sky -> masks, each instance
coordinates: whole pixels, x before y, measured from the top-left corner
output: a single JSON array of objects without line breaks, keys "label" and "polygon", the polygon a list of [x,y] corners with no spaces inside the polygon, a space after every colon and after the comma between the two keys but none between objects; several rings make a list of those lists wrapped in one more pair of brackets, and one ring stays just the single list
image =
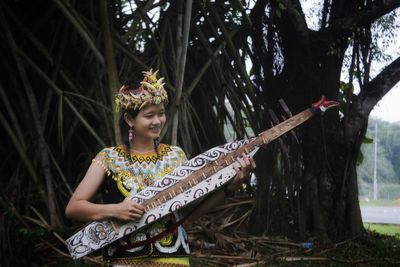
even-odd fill
[{"label": "sky", "polygon": [[381,119],[385,121],[392,122],[400,122],[400,83],[398,83],[395,87],[390,90],[390,92],[385,95],[374,108],[371,113],[370,116]]},{"label": "sky", "polygon": [[[370,116],[374,117],[390,122],[400,122],[400,82],[398,82],[378,103],[371,112]],[[394,60],[400,56],[400,28],[397,32],[397,35],[393,43],[388,47],[386,52],[392,56],[392,60]],[[383,68],[389,64],[388,62],[381,65],[375,68],[380,72]]]}]

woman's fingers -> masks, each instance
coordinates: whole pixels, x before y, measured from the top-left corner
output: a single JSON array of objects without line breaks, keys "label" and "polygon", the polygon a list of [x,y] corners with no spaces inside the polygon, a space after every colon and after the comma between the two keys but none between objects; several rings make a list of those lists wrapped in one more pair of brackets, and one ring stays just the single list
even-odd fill
[{"label": "woman's fingers", "polygon": [[236,172],[240,171],[241,167],[241,164],[237,161],[235,161],[232,165]]},{"label": "woman's fingers", "polygon": [[242,155],[241,161],[243,165],[242,166],[242,167],[246,167],[250,165],[251,164],[250,161],[250,157],[244,153]]},{"label": "woman's fingers", "polygon": [[245,168],[249,163],[250,165],[250,163],[247,156],[244,153],[242,157],[238,157],[236,161],[238,164],[240,168]]},{"label": "woman's fingers", "polygon": [[142,216],[142,214],[137,213],[133,212],[130,214],[130,218],[135,219],[140,219]]},{"label": "woman's fingers", "polygon": [[239,168],[238,169],[243,171],[247,171],[251,169],[255,168],[255,164],[254,159],[247,155],[243,153],[242,156],[243,157],[238,157],[236,161],[233,166],[235,169],[235,166]]},{"label": "woman's fingers", "polygon": [[256,168],[256,164],[253,158],[251,157],[250,156],[250,161],[252,168],[252,169]]},{"label": "woman's fingers", "polygon": [[143,215],[145,211],[145,210],[144,206],[134,201],[129,199],[125,199],[121,204],[121,209],[119,213],[119,218],[123,220],[130,220],[135,219],[133,220],[140,219]]},{"label": "woman's fingers", "polygon": [[233,163],[233,167],[236,172],[236,176],[235,183],[240,183],[244,182],[244,178],[248,178],[250,171],[256,167],[256,164],[253,158],[243,153],[241,157],[238,157],[236,161]]},{"label": "woman's fingers", "polygon": [[137,209],[141,211],[142,212],[146,211],[145,210],[144,206],[143,206],[140,204],[134,201],[132,201],[132,206]]},{"label": "woman's fingers", "polygon": [[136,219],[140,219],[143,215],[145,211],[145,208],[141,205],[133,201],[132,200],[133,204],[132,202],[131,214],[131,218]]},{"label": "woman's fingers", "polygon": [[143,206],[139,204],[134,201],[131,201],[131,207],[130,211],[132,215],[133,214],[136,218],[140,218],[144,213],[145,210]]},{"label": "woman's fingers", "polygon": [[139,215],[143,215],[144,211],[140,209],[133,207],[130,209],[131,214],[132,213],[139,214]]}]

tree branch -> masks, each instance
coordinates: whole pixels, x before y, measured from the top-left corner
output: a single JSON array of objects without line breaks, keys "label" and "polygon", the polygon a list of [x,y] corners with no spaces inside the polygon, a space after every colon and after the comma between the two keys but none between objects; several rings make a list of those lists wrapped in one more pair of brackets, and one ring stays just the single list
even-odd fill
[{"label": "tree branch", "polygon": [[300,3],[298,0],[291,1],[287,0],[282,0],[280,1],[286,8],[285,16],[282,16],[282,23],[286,24],[286,26],[290,25],[291,30],[295,31],[301,38],[300,40],[309,40],[309,34],[310,30],[308,28],[306,21],[305,16]]},{"label": "tree branch", "polygon": [[396,0],[384,0],[371,7],[366,8],[362,10],[359,10],[345,17],[336,20],[328,27],[320,31],[322,32],[320,33],[332,40],[336,39],[341,36],[345,33],[349,33],[353,31],[356,27],[363,26],[370,24],[377,19],[399,7],[400,7],[400,1]]},{"label": "tree branch", "polygon": [[368,117],[370,113],[373,108],[385,94],[389,92],[400,80],[400,57],[399,57],[389,65],[371,81],[365,85],[364,90],[361,91],[360,94],[353,99],[353,103],[350,110],[349,119],[346,125],[346,137],[348,141],[349,139],[349,144],[353,143],[362,128],[363,124],[367,123]]},{"label": "tree branch", "polygon": [[[255,73],[261,81],[263,78],[270,77],[265,73],[272,72],[273,68],[265,66],[269,63],[268,60],[260,60],[266,58],[267,58],[268,50],[273,51],[273,47],[269,47],[265,45],[264,38],[264,23],[265,9],[268,1],[264,0],[259,0],[261,1],[257,1],[249,16],[252,25],[252,29],[251,34],[253,51],[255,56],[252,57],[253,67],[257,69]],[[268,31],[267,38],[273,37],[273,33]],[[263,69],[264,74],[262,79],[261,75],[260,70],[261,65]]]},{"label": "tree branch", "polygon": [[364,90],[362,90],[358,96],[362,104],[364,110],[369,114],[373,108],[383,96],[391,90],[400,80],[400,57],[399,57],[390,64],[380,73],[371,81],[365,86]]},{"label": "tree branch", "polygon": [[267,0],[259,0],[258,2],[257,0],[249,15],[250,18],[252,23],[257,20],[265,14],[265,8],[269,1]]}]

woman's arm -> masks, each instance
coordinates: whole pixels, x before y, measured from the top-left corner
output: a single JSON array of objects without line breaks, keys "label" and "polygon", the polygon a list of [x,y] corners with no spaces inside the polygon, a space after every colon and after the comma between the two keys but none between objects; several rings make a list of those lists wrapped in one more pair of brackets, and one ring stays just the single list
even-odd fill
[{"label": "woman's arm", "polygon": [[125,200],[120,203],[114,204],[97,204],[90,202],[90,200],[100,187],[104,180],[105,176],[105,170],[96,163],[92,163],[84,177],[73,194],[65,210],[65,213],[68,218],[83,221],[88,221],[108,219],[115,219],[127,221],[139,219],[144,214],[144,207],[137,203],[131,200]]},{"label": "woman's arm", "polygon": [[245,182],[249,175],[251,170],[255,168],[256,166],[254,159],[247,155],[243,154],[243,156],[236,161],[233,166],[236,172],[236,175],[234,179],[225,186],[224,190],[219,190],[208,197],[200,206],[195,209],[195,211],[190,214],[187,220],[189,223],[194,221],[220,204],[226,199],[226,191],[230,192],[234,192]]}]

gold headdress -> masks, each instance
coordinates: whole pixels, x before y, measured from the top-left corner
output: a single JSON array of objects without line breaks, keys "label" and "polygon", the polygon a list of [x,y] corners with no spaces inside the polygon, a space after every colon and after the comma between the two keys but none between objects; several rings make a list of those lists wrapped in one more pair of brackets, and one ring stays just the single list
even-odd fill
[{"label": "gold headdress", "polygon": [[163,83],[164,78],[157,79],[158,70],[153,73],[151,68],[149,71],[142,71],[144,77],[140,84],[142,85],[138,88],[131,88],[125,85],[121,87],[115,99],[116,103],[116,109],[118,112],[121,108],[125,110],[131,109],[136,110],[141,110],[144,106],[152,104],[159,104],[163,102],[166,103],[168,102],[168,96]]}]

